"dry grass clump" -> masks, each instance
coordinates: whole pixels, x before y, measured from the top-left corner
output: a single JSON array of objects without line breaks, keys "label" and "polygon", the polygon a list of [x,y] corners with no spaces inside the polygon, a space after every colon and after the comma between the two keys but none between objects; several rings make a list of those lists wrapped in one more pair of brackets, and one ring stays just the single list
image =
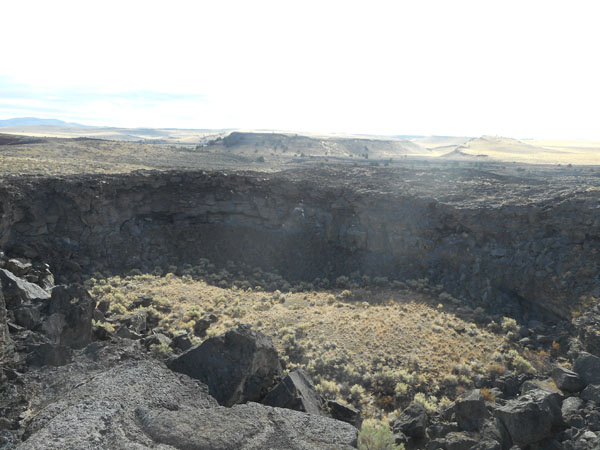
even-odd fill
[{"label": "dry grass clump", "polygon": [[[235,282],[232,287],[224,288],[196,278],[192,274],[174,275],[143,274],[135,272],[127,277],[93,278],[88,281],[88,288],[95,299],[109,301],[111,310],[118,314],[131,309],[134,301],[140,297],[150,297],[153,303],[145,309],[156,315],[158,326],[175,335],[183,329],[192,335],[197,321],[211,314],[217,318],[202,337],[196,337],[195,342],[219,334],[240,323],[247,323],[272,338],[279,351],[286,370],[302,367],[311,374],[319,391],[327,398],[336,398],[361,408],[367,417],[382,417],[401,409],[412,401],[420,401],[430,410],[446,405],[459,394],[472,387],[474,376],[497,376],[510,369],[531,372],[534,367],[505,341],[502,334],[496,334],[456,316],[439,303],[438,294],[427,294],[423,286],[417,286],[422,293],[407,288],[378,287],[310,290],[304,292],[266,291],[259,286],[245,286],[248,282]],[[219,285],[220,276],[209,280]],[[156,354],[166,350],[156,348]]]},{"label": "dry grass clump", "polygon": [[396,445],[395,439],[386,423],[382,421],[374,419],[366,419],[363,423],[358,436],[358,450],[404,450],[404,444]]}]

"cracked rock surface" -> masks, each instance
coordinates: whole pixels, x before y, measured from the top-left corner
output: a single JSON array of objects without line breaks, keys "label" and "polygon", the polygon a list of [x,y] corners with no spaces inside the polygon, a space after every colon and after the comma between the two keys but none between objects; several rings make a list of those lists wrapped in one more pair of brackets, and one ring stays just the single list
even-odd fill
[{"label": "cracked rock surface", "polygon": [[[26,431],[27,440],[15,448],[20,449],[74,449],[97,448],[126,449],[200,449],[209,450],[232,449],[344,449],[356,446],[357,430],[350,425],[324,417],[252,403],[227,408],[219,406],[207,392],[206,386],[186,376],[170,371],[160,362],[153,360],[133,360],[119,363],[110,369],[97,371],[79,381],[75,385],[53,397],[53,401],[36,412]],[[77,363],[55,370],[45,382],[50,382],[69,371],[77,370]]]}]

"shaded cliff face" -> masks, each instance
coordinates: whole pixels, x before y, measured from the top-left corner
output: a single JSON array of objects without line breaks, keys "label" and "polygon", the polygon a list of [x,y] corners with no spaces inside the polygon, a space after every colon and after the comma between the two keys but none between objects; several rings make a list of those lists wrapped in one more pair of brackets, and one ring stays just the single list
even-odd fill
[{"label": "shaded cliff face", "polygon": [[0,359],[9,351],[11,344],[9,333],[6,321],[7,319],[7,313],[6,309],[5,300],[3,294],[0,289]]},{"label": "shaded cliff face", "polygon": [[333,279],[353,271],[396,279],[429,278],[431,282],[443,284],[447,292],[462,295],[500,313],[500,305],[527,306],[532,304],[566,318],[582,296],[598,295],[600,260],[600,193],[597,186],[573,186],[449,168],[426,173],[418,170],[354,169],[349,168],[286,172],[277,174],[202,172],[147,172],[125,175],[54,178],[6,179],[0,184],[0,245],[9,252],[52,262],[53,272],[64,278],[73,272],[90,273],[96,270],[122,271],[132,269],[151,270],[156,266],[192,264],[204,257],[219,265],[229,260],[277,272],[291,280]]}]

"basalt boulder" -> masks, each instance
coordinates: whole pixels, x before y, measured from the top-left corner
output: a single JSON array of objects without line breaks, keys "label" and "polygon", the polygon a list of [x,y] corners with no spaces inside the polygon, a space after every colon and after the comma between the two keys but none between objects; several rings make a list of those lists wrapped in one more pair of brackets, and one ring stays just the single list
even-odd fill
[{"label": "basalt boulder", "polygon": [[27,275],[33,268],[31,262],[16,258],[12,258],[14,259],[9,259],[6,263],[6,268],[14,274],[19,277],[23,277]]},{"label": "basalt boulder", "polygon": [[552,370],[552,378],[556,384],[557,387],[562,390],[568,392],[578,392],[584,388],[584,384],[578,374],[568,369],[558,366]]},{"label": "basalt boulder", "polygon": [[336,400],[327,400],[327,407],[330,413],[332,418],[348,423],[356,427],[356,428],[360,428],[362,423],[362,417],[361,412],[357,409]]},{"label": "basalt boulder", "polygon": [[600,384],[600,357],[584,352],[582,352],[574,362],[573,369],[579,376],[585,385],[592,384]]},{"label": "basalt boulder", "polygon": [[592,401],[596,403],[596,404],[600,404],[600,385],[589,385],[580,393],[580,398],[587,401]]},{"label": "basalt boulder", "polygon": [[67,286],[61,285],[53,289],[48,309],[49,319],[54,317],[57,324],[54,328],[54,337],[60,345],[76,348],[82,348],[90,342],[92,335],[92,321],[95,303],[85,288],[79,285],[71,285]]},{"label": "basalt boulder", "polygon": [[559,394],[541,390],[534,390],[516,399],[510,401],[495,410],[495,415],[509,435],[513,445],[523,447],[543,440],[550,437],[553,431],[562,427],[561,398]]},{"label": "basalt boulder", "polygon": [[30,303],[49,299],[50,295],[46,291],[36,284],[27,281],[18,277],[8,270],[0,269],[0,285],[3,291],[7,308],[12,309],[17,307],[24,303]]},{"label": "basalt boulder", "polygon": [[175,336],[174,337],[170,345],[172,348],[177,349],[183,351],[190,349],[193,345],[187,333],[183,333]]},{"label": "basalt boulder", "polygon": [[421,439],[425,437],[428,423],[428,416],[425,407],[419,403],[414,403],[402,411],[401,414],[393,425],[393,431],[396,433],[400,432],[412,438]]},{"label": "basalt boulder", "polygon": [[479,389],[474,389],[462,395],[456,402],[454,410],[456,420],[461,430],[466,431],[475,431],[480,429],[485,421],[490,415],[486,407],[484,398]]},{"label": "basalt boulder", "polygon": [[14,312],[15,322],[19,325],[24,327],[30,330],[36,329],[42,322],[43,316],[42,312],[44,308],[44,305],[40,303],[34,304],[23,304],[13,310]]},{"label": "basalt boulder", "polygon": [[281,379],[282,373],[278,355],[271,339],[259,332],[254,331],[247,327],[242,326],[236,329],[231,329],[222,335],[210,338],[199,345],[195,346],[168,362],[168,367],[177,372],[183,373],[201,381],[208,385],[210,394],[222,405],[227,406],[250,401],[260,402],[277,383]]},{"label": "basalt boulder", "polygon": [[196,320],[193,331],[196,336],[203,337],[206,335],[206,332],[211,325],[217,321],[217,317],[213,314],[209,315]]},{"label": "basalt boulder", "polygon": [[39,367],[46,366],[61,366],[71,362],[73,352],[71,348],[63,345],[51,343],[43,343],[39,344],[34,344],[29,346],[28,349],[27,363],[31,366]]},{"label": "basalt boulder", "polygon": [[25,432],[26,440],[16,447],[17,450],[31,450],[36,449],[61,450],[101,448],[118,450],[143,449],[196,449],[219,450],[237,449],[252,450],[311,450],[330,449],[349,450],[356,447],[357,429],[348,424],[324,417],[252,403],[227,408],[220,406],[207,392],[206,386],[184,375],[172,372],[156,360],[129,361],[108,369],[94,370],[89,374],[75,362],[55,375],[66,387],[58,392],[49,390],[42,393],[45,401],[35,412]]},{"label": "basalt boulder", "polygon": [[324,415],[324,400],[316,391],[313,383],[309,376],[301,369],[297,369],[287,375],[264,399],[262,403],[269,406],[286,408],[317,415]]}]

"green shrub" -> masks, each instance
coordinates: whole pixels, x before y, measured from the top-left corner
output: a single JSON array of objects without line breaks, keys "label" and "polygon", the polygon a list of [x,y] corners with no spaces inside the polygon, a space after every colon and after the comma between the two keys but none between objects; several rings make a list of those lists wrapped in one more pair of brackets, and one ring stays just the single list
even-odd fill
[{"label": "green shrub", "polygon": [[101,322],[93,319],[92,324],[95,326],[101,327],[105,329],[106,331],[110,332],[114,332],[115,330],[114,326],[111,324],[107,322]]},{"label": "green shrub", "polygon": [[334,381],[327,380],[323,380],[315,386],[316,390],[324,397],[328,399],[336,399],[340,394],[340,388],[338,384]]},{"label": "green shrub", "polygon": [[154,344],[150,346],[150,350],[154,356],[161,358],[165,358],[169,356],[170,354],[170,350],[169,346],[165,343],[161,343],[163,344]]},{"label": "green shrub", "polygon": [[518,326],[516,320],[511,318],[505,317],[503,317],[501,325],[502,329],[505,333],[514,332],[512,333],[517,333],[518,331]]},{"label": "green shrub", "polygon": [[536,370],[530,362],[528,361],[515,350],[510,350],[506,357],[513,369],[520,373],[532,374],[536,373]]},{"label": "green shrub", "polygon": [[127,312],[126,308],[122,305],[117,303],[113,303],[110,307],[110,311],[116,314],[117,314],[121,315],[126,313]]},{"label": "green shrub", "polygon": [[352,297],[352,293],[351,291],[346,289],[347,290],[343,290],[340,294],[340,298],[343,300],[348,300]]},{"label": "green shrub", "polygon": [[402,382],[398,382],[395,387],[394,392],[395,396],[399,398],[404,398],[407,394],[409,390],[409,386],[406,383]]},{"label": "green shrub", "polygon": [[356,384],[350,387],[350,393],[349,397],[351,402],[356,406],[358,406],[365,401],[366,394],[366,390],[361,386]]},{"label": "green shrub", "polygon": [[404,450],[404,445],[395,445],[395,440],[388,426],[383,422],[373,419],[366,419],[363,423],[358,436],[358,450]]},{"label": "green shrub", "polygon": [[439,401],[435,395],[426,396],[423,392],[419,392],[415,394],[414,399],[413,398],[414,403],[421,403],[429,413],[433,413],[437,410],[439,406]]}]

